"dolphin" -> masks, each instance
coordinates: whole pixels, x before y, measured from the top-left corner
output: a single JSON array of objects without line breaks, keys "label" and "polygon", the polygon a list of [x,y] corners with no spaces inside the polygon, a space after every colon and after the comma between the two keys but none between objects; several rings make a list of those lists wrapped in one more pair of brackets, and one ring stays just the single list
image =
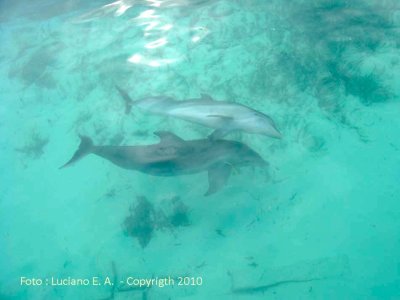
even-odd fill
[{"label": "dolphin", "polygon": [[127,92],[118,86],[116,87],[125,102],[125,113],[129,114],[133,106],[137,107],[151,113],[175,117],[211,128],[216,129],[210,136],[211,139],[221,139],[226,135],[234,131],[243,131],[249,133],[261,134],[275,138],[281,138],[281,134],[278,130],[273,120],[268,115],[252,109],[244,105],[232,102],[224,101],[216,101],[210,96],[206,94],[201,94],[201,98],[178,101],[172,98],[164,96],[147,97],[134,101],[130,97]]},{"label": "dolphin", "polygon": [[220,140],[202,139],[185,141],[171,132],[161,131],[153,133],[160,138],[159,143],[150,145],[126,146],[95,146],[90,138],[85,136],[80,136],[81,141],[78,149],[69,161],[60,168],[63,168],[71,165],[83,157],[91,153],[104,158],[116,165],[122,168],[135,170],[155,176],[174,176],[197,173],[207,171],[208,173],[209,187],[205,195],[206,196],[213,194],[222,188],[226,183],[233,169],[236,169],[243,166],[266,166],[267,164],[260,155],[246,145],[240,142],[227,140]]}]

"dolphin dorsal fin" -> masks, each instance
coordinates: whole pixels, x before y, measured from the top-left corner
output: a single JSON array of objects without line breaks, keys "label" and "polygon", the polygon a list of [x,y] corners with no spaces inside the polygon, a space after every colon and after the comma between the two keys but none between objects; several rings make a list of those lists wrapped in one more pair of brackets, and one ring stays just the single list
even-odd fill
[{"label": "dolphin dorsal fin", "polygon": [[160,143],[182,143],[185,141],[173,133],[166,131],[157,131],[153,133],[160,138]]},{"label": "dolphin dorsal fin", "polygon": [[228,134],[234,131],[234,129],[226,127],[222,127],[224,128],[219,128],[212,132],[208,137],[211,140],[216,140],[221,139]]},{"label": "dolphin dorsal fin", "polygon": [[209,95],[205,93],[201,93],[201,99],[203,100],[214,101],[212,97]]}]

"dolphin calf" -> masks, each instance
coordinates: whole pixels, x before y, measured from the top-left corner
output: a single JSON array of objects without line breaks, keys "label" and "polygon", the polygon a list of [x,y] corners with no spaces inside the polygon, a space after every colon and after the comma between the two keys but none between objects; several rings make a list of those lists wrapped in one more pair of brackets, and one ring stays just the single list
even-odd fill
[{"label": "dolphin calf", "polygon": [[135,170],[155,176],[173,176],[198,173],[204,171],[208,171],[209,188],[205,195],[210,195],[221,189],[227,181],[233,169],[248,165],[261,166],[265,166],[268,164],[256,152],[243,143],[235,141],[203,139],[186,141],[177,136],[172,133],[164,131],[160,131],[153,133],[160,138],[160,143],[150,145],[128,146],[95,146],[90,138],[85,136],[80,136],[81,142],[78,149],[70,160],[60,168],[69,166],[90,153],[100,156],[123,168]]},{"label": "dolphin calf", "polygon": [[216,130],[209,137],[213,139],[219,139],[231,132],[236,131],[242,131],[250,133],[262,134],[270,137],[281,138],[281,134],[276,127],[274,122],[270,117],[263,113],[252,109],[241,104],[224,101],[215,101],[208,95],[204,94],[198,99],[191,99],[180,101],[174,100],[173,98],[162,96],[148,97],[133,101],[126,91],[117,86],[115,86],[125,101],[125,112],[130,113],[132,106],[134,106],[154,114],[170,116],[178,118],[205,126]]}]

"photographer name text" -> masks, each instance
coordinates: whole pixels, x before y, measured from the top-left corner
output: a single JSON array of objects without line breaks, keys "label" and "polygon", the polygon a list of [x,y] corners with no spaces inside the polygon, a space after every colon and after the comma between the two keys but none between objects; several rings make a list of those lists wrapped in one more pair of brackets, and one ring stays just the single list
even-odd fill
[{"label": "photographer name text", "polygon": [[203,284],[203,280],[201,276],[195,277],[180,276],[176,277],[167,276],[163,277],[145,278],[128,276],[123,280],[119,280],[117,283],[113,282],[113,278],[109,276],[103,278],[94,276],[86,278],[62,277],[34,278],[21,276],[20,279],[20,285],[23,286],[112,286],[116,284],[142,288],[158,287],[161,288],[168,286],[200,286]]}]

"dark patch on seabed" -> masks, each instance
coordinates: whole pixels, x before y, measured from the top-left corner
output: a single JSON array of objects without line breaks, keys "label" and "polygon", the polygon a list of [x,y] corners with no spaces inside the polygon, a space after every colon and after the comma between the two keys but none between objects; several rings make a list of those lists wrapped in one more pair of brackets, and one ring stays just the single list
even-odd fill
[{"label": "dark patch on seabed", "polygon": [[125,229],[127,234],[134,237],[138,239],[139,243],[143,248],[147,246],[151,239],[156,226],[155,213],[153,205],[144,197],[138,197],[138,202],[136,206],[131,206],[130,211],[130,215],[125,219],[124,224]]},{"label": "dark patch on seabed", "polygon": [[[54,89],[57,87],[57,81],[52,75],[54,70],[57,66],[57,59],[64,46],[60,43],[54,42],[45,42],[43,46],[38,47],[33,45],[24,45],[25,41],[20,41],[21,47],[14,60],[13,66],[8,73],[10,79],[17,78],[21,80],[27,88],[34,84],[41,88]],[[26,61],[22,61],[24,56],[28,57]],[[49,37],[50,40],[55,37]]]},{"label": "dark patch on seabed", "polygon": [[[365,68],[363,64],[371,56],[382,50],[392,47],[398,49],[400,42],[399,28],[394,22],[394,13],[392,8],[378,2],[366,1],[326,1],[303,2],[295,4],[286,11],[286,20],[291,32],[289,40],[284,42],[286,48],[276,53],[276,64],[273,68],[269,68],[265,78],[266,82],[262,85],[267,93],[275,83],[274,94],[276,88],[280,87],[272,80],[275,72],[280,75],[284,74],[287,80],[283,84],[296,85],[300,91],[310,91],[318,101],[321,109],[334,114],[341,113],[342,108],[345,104],[340,98],[351,95],[357,98],[362,104],[367,105],[384,102],[394,99],[395,95],[388,82],[391,78],[387,70],[376,68]],[[399,58],[393,58],[393,66],[399,66]],[[256,80],[262,80],[261,76]]]},{"label": "dark patch on seabed", "polygon": [[130,208],[130,215],[125,220],[123,224],[126,234],[137,239],[142,248],[145,248],[149,243],[155,233],[156,230],[171,229],[190,225],[188,214],[189,212],[188,207],[177,197],[164,200],[165,204],[157,209],[154,206],[145,196],[138,196],[135,204],[132,204]]},{"label": "dark patch on seabed", "polygon": [[23,146],[17,147],[14,149],[18,152],[22,153],[27,156],[31,159],[37,159],[41,157],[43,155],[45,146],[48,144],[49,140],[47,137],[43,137],[41,134],[36,131],[33,131],[31,135],[31,139],[26,142]]}]

